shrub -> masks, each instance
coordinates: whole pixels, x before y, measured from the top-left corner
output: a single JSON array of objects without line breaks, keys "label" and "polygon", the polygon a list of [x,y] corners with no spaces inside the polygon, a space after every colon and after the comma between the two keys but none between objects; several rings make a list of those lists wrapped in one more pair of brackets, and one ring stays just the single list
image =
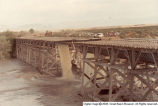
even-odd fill
[{"label": "shrub", "polygon": [[34,29],[31,28],[29,31],[29,33],[33,34],[35,32]]},{"label": "shrub", "polygon": [[10,55],[12,48],[11,43],[9,39],[5,36],[4,35],[0,35],[0,60],[4,59],[9,58],[11,54]]}]

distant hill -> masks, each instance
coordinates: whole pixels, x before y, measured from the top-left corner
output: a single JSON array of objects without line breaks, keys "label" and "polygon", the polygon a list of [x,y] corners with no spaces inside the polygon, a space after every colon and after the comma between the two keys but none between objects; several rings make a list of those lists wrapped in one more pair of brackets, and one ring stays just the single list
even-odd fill
[{"label": "distant hill", "polygon": [[116,26],[112,26],[98,27],[85,28],[81,28],[77,30],[83,30],[81,31],[88,30],[101,29],[110,29],[121,28],[125,28],[138,27],[147,27],[154,26],[158,26],[158,24],[139,24],[135,25],[126,25]]}]

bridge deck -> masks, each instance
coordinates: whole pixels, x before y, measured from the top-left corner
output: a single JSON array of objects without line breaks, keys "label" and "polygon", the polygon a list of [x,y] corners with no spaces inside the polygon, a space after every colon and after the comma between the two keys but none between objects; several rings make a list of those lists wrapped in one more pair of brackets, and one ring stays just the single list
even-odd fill
[{"label": "bridge deck", "polygon": [[117,47],[129,48],[144,49],[158,49],[158,40],[150,39],[124,39],[122,40],[105,40],[95,41],[79,42],[74,43],[76,44],[83,45],[98,46],[108,46],[112,47],[110,46]]},{"label": "bridge deck", "polygon": [[28,40],[39,41],[52,42],[65,42],[78,41],[88,41],[97,40],[101,40],[97,38],[90,38],[76,37],[19,37],[15,39],[18,40]]}]

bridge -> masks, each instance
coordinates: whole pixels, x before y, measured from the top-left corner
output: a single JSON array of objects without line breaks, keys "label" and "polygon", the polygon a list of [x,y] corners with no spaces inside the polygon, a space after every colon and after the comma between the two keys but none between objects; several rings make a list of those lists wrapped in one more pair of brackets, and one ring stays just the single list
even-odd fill
[{"label": "bridge", "polygon": [[71,69],[71,64],[72,58],[76,61],[77,56],[71,57],[71,54],[75,54],[80,53],[82,60],[78,60],[83,64],[80,65],[81,73],[81,96],[86,100],[91,100],[98,101],[98,100],[107,101],[153,101],[158,99],[158,76],[157,78],[158,72],[158,40],[148,39],[133,39],[111,40],[106,40],[82,38],[72,38],[66,37],[68,38],[44,37],[33,37],[31,38],[15,38],[16,50],[16,54],[17,58],[35,67],[43,73],[47,73],[53,76],[63,76],[68,79],[72,80],[70,79],[73,77]]}]

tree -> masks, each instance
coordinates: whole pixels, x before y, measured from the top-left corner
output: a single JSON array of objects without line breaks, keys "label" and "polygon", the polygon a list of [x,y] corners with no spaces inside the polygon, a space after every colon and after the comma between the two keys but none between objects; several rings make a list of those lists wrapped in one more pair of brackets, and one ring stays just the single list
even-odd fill
[{"label": "tree", "polygon": [[29,31],[32,35],[35,31],[34,30],[34,29],[31,28]]}]

